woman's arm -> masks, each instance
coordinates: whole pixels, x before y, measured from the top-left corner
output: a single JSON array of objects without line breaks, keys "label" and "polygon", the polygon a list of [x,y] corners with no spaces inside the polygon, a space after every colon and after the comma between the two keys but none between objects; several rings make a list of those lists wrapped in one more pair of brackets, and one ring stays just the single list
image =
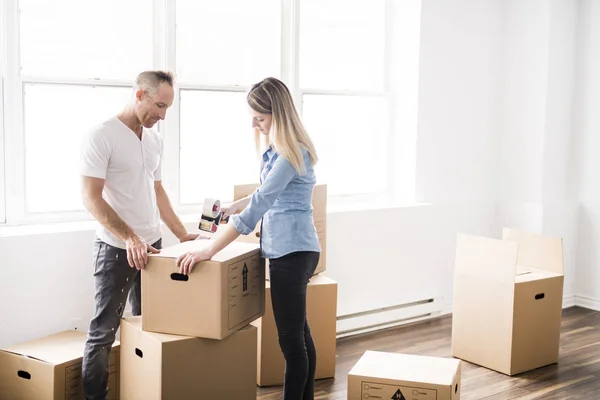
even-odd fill
[{"label": "woman's arm", "polygon": [[217,232],[208,243],[207,247],[202,250],[195,252],[189,252],[180,256],[175,264],[179,267],[182,274],[187,274],[191,272],[195,264],[201,261],[209,260],[218,252],[235,240],[241,234],[247,235],[252,232],[255,228],[258,222],[271,207],[281,193],[296,175],[296,169],[283,157],[278,157],[264,182],[250,197],[248,206],[238,215],[234,215],[230,218],[230,222],[224,225],[221,233]]}]

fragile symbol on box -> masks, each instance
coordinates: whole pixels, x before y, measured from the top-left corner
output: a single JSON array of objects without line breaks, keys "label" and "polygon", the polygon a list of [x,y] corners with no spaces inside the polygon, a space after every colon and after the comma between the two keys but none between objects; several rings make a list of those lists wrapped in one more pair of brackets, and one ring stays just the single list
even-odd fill
[{"label": "fragile symbol on box", "polygon": [[392,396],[391,400],[406,400],[406,399],[402,393],[400,389],[399,388],[393,396]]}]

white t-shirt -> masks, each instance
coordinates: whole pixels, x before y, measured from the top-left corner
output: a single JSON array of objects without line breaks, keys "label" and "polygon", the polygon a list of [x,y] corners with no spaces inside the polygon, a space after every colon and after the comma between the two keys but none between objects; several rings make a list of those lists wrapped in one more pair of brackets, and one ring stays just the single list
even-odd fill
[{"label": "white t-shirt", "polygon": [[[153,182],[162,180],[161,164],[163,148],[162,140],[155,131],[143,128],[141,141],[134,132],[115,116],[91,130],[83,141],[81,157],[81,175],[105,180],[103,198],[134,232],[151,244],[161,238],[160,217]],[[113,246],[125,249],[124,241],[100,224],[97,230],[97,236],[103,241]]]}]

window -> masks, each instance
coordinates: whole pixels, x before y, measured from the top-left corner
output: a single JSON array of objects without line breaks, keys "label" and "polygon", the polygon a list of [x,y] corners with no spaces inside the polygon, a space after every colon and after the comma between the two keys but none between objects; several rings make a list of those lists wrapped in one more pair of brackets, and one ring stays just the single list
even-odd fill
[{"label": "window", "polygon": [[361,194],[384,194],[388,189],[390,169],[386,151],[390,141],[389,102],[386,74],[386,0],[376,0],[348,2],[340,0],[301,0],[300,5],[299,53],[299,89],[302,100],[303,117],[319,153],[320,162],[316,169],[318,179],[327,182],[329,196],[347,196]]},{"label": "window", "polygon": [[85,132],[122,109],[131,97],[131,83],[139,72],[148,69],[167,69],[176,72],[175,100],[164,121],[157,125],[164,140],[163,181],[178,213],[198,212],[205,197],[231,201],[234,184],[259,182],[259,162],[245,96],[251,85],[271,75],[286,82],[321,158],[316,170],[319,182],[327,183],[331,203],[375,196],[388,199],[393,194],[410,200],[414,183],[420,1],[366,0],[220,0],[127,0],[63,0],[55,3],[44,0],[0,0],[0,155],[0,223],[16,224],[89,218],[81,202],[78,169],[80,142]]},{"label": "window", "polygon": [[175,142],[169,147],[180,149],[172,155],[179,160],[178,165],[167,172],[165,179],[179,183],[179,189],[169,191],[181,206],[191,205],[190,210],[198,210],[197,204],[202,202],[204,198],[215,198],[232,201],[234,184],[259,182],[259,167],[245,94],[250,85],[268,76],[281,77],[281,0],[230,0],[217,2],[210,0],[176,0],[176,59],[171,68],[177,71],[180,103],[174,105],[173,114],[179,114],[179,126],[172,125],[167,134]]},{"label": "window", "polygon": [[[124,87],[97,87],[81,85],[66,85],[27,83],[24,87],[24,118],[25,158],[25,182],[26,212],[31,213],[82,210],[80,191],[80,181],[78,168],[79,152],[83,130],[97,124],[119,112],[132,95],[132,89]],[[55,125],[58,116],[60,123]]]}]

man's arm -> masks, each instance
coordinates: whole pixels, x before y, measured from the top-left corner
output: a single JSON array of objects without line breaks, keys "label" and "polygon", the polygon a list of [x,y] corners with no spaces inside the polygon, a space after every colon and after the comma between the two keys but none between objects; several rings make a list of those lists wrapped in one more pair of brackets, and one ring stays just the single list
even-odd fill
[{"label": "man's arm", "polygon": [[96,220],[120,238],[125,241],[136,235],[135,232],[126,224],[103,198],[102,193],[104,186],[104,179],[83,176],[83,204]]},{"label": "man's arm", "polygon": [[199,235],[195,234],[189,234],[187,230],[173,209],[168,196],[162,184],[162,181],[154,181],[154,187],[156,195],[156,199],[160,214],[160,217],[174,235],[182,242],[188,240],[193,240]]},{"label": "man's arm", "polygon": [[105,180],[103,179],[84,176],[82,185],[83,191],[83,204],[96,220],[116,235],[126,242],[127,257],[130,267],[134,267],[138,269],[143,269],[147,262],[147,250],[155,253],[159,252],[141,238],[124,222],[107,202],[103,199],[102,194]]}]

